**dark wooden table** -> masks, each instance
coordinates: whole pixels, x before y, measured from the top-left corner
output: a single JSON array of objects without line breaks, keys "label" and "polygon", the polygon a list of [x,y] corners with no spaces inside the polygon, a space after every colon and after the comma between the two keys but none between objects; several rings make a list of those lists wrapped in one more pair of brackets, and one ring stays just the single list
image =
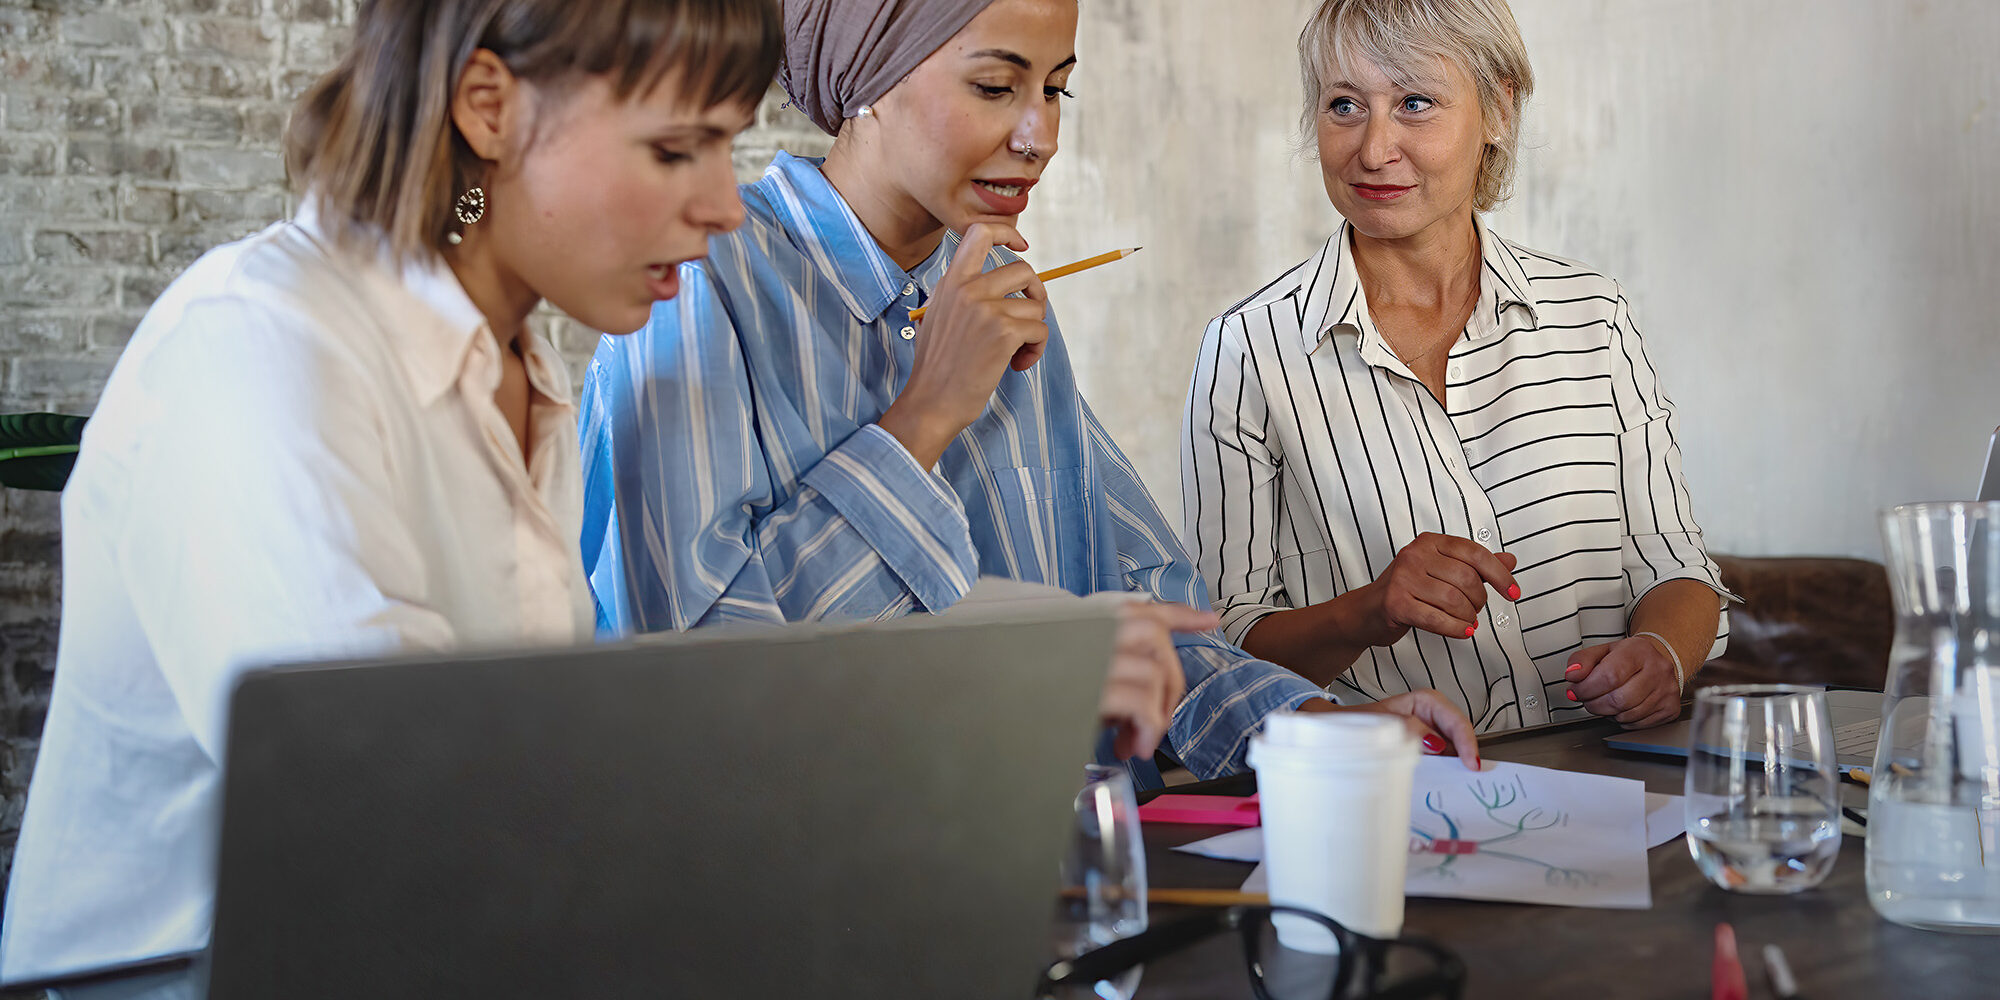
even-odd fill
[{"label": "dark wooden table", "polygon": [[[1763,972],[1762,946],[1780,945],[1806,998],[2000,998],[2000,938],[1918,931],[1878,918],[1866,899],[1864,841],[1848,836],[1830,877],[1818,888],[1794,896],[1741,896],[1713,887],[1696,868],[1681,837],[1649,852],[1653,907],[1646,911],[1592,909],[1420,898],[1408,899],[1404,932],[1440,942],[1460,954],[1469,970],[1466,997],[1708,998],[1714,925],[1726,919],[1735,926],[1754,1000],[1773,997]],[[1683,793],[1683,767],[1672,759],[1611,750],[1600,741],[1616,724],[1594,720],[1514,733],[1481,742],[1487,758],[1643,780],[1650,792]],[[1240,947],[1232,940],[1219,940],[1147,967],[1138,1000],[1250,997]],[[1252,866],[1196,857],[1170,848],[1227,831],[1224,827],[1148,824],[1145,834],[1150,884],[1159,887],[1237,888]],[[1178,793],[1248,794],[1255,779],[1244,776],[1171,789]],[[1186,912],[1180,907],[1154,906],[1156,922]],[[1849,804],[1866,805],[1860,789],[1844,785]]]}]

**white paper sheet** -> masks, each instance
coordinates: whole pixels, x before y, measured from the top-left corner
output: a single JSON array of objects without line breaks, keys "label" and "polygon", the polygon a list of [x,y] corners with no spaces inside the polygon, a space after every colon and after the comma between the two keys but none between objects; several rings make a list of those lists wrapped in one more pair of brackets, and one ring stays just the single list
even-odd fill
[{"label": "white paper sheet", "polygon": [[1649,850],[1685,835],[1685,796],[1649,792],[1645,793],[1647,842]]},{"label": "white paper sheet", "polygon": [[[1419,762],[1414,788],[1406,895],[1614,908],[1650,908],[1646,849],[1683,833],[1680,796],[1648,797],[1639,781],[1489,761],[1484,771],[1471,774],[1454,758],[1425,758]],[[1248,827],[1176,849],[1204,856],[1247,861],[1261,861],[1262,830]],[[1266,891],[1261,863],[1244,884],[1245,891]]]}]

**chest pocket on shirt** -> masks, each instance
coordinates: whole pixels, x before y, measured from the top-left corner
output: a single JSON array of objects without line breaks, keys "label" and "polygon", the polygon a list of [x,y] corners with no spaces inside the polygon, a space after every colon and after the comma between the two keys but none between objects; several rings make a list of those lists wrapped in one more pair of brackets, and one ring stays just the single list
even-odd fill
[{"label": "chest pocket on shirt", "polygon": [[1086,547],[1089,535],[1089,497],[1082,468],[1049,469],[1037,467],[995,469],[989,473],[999,503],[998,518],[1007,550],[1014,556],[1011,564],[989,557],[981,560],[983,572],[1010,572],[1018,578],[1073,589],[1096,590],[1095,581],[1089,578],[1089,553]]}]

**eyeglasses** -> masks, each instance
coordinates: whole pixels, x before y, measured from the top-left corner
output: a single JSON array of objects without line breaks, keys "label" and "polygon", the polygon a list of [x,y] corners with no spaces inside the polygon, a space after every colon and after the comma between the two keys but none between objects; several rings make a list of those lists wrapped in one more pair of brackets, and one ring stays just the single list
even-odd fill
[{"label": "eyeglasses", "polygon": [[1259,1000],[1460,1000],[1465,980],[1465,967],[1458,957],[1435,943],[1416,938],[1378,939],[1355,933],[1320,913],[1286,906],[1238,906],[1204,912],[1150,929],[1047,967],[1036,995],[1047,1000],[1077,992],[1087,995],[1090,984],[1115,978],[1130,969],[1232,931],[1241,936],[1250,984]]}]

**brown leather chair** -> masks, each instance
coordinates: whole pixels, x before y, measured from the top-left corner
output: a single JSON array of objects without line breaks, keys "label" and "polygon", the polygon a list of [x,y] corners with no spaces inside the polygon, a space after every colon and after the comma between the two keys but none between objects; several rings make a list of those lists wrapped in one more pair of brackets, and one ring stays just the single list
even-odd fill
[{"label": "brown leather chair", "polygon": [[1739,557],[1716,555],[1724,584],[1746,601],[1730,608],[1731,635],[1725,654],[1704,666],[1695,683],[1700,686],[1734,683],[1811,683],[1880,690],[1884,683],[1894,623],[1887,573],[1882,564],[1862,559],[1821,557]]}]

